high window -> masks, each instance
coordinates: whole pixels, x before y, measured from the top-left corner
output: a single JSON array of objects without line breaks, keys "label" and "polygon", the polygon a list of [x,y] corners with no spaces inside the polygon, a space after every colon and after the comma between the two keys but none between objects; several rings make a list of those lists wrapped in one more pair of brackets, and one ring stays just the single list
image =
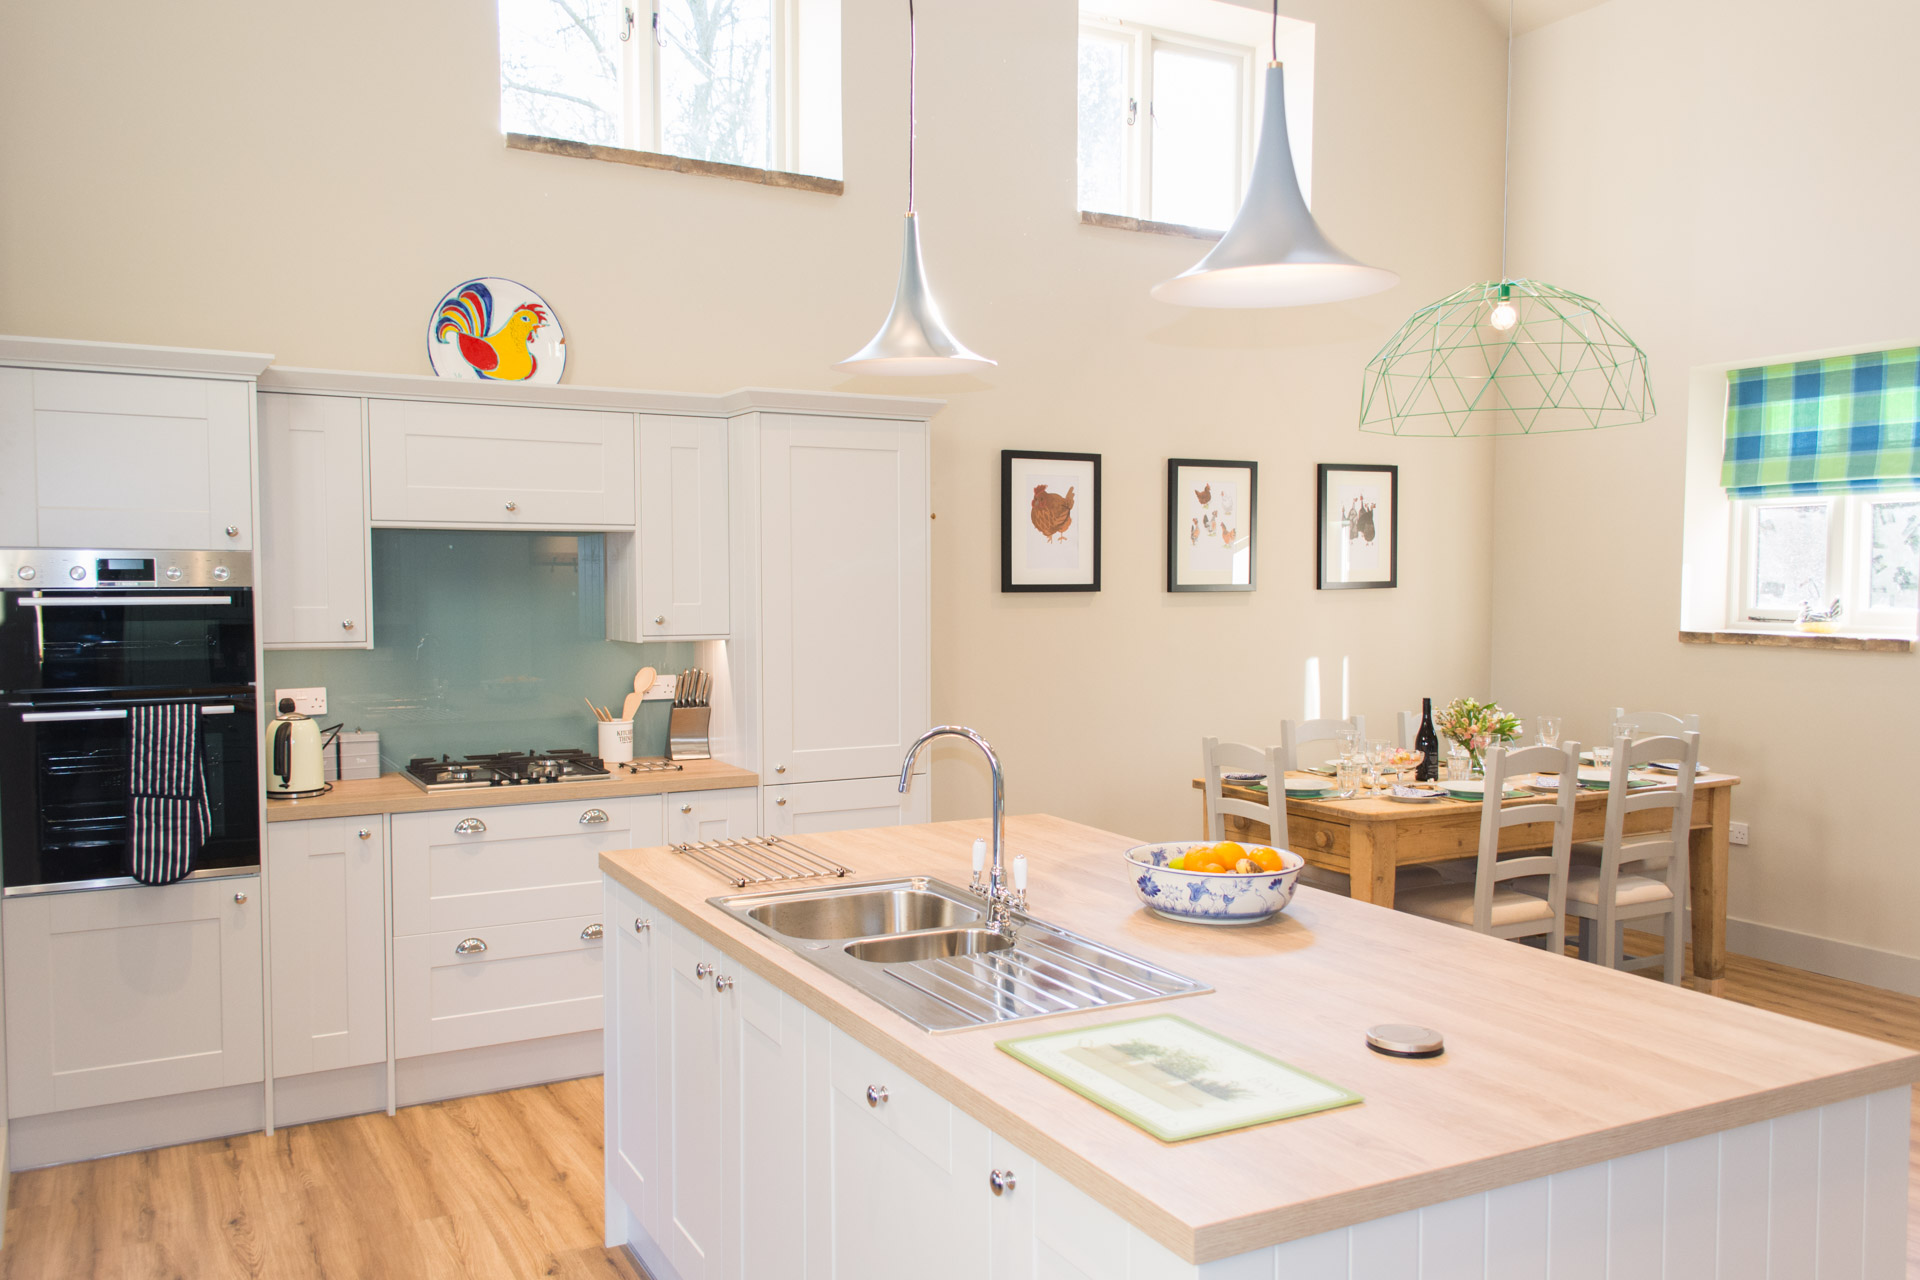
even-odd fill
[{"label": "high window", "polygon": [[[1080,9],[1078,191],[1081,210],[1215,230],[1228,227],[1243,195],[1257,131],[1262,74],[1271,54],[1271,17],[1219,0],[1085,0]],[[1281,60],[1286,64],[1289,134],[1303,191],[1309,193],[1312,78],[1312,25],[1284,18],[1279,23]]]},{"label": "high window", "polygon": [[1763,629],[1792,627],[1810,606],[1817,613],[1840,601],[1836,631],[1914,636],[1920,611],[1920,347],[1734,370],[1729,376],[1722,476],[1732,514],[1729,603],[1736,625]]},{"label": "high window", "polygon": [[839,0],[499,0],[502,130],[755,168],[840,176]]}]

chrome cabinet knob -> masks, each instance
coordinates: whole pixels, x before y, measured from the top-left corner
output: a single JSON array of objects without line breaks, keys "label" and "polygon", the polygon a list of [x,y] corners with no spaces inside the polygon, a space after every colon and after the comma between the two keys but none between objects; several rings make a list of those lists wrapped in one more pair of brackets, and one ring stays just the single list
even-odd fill
[{"label": "chrome cabinet knob", "polygon": [[346,619],[341,623],[343,630],[352,631],[355,627],[355,622],[351,619]]},{"label": "chrome cabinet knob", "polygon": [[467,835],[484,833],[487,829],[485,823],[478,818],[468,817],[457,822],[454,828],[455,833],[461,835]]},{"label": "chrome cabinet knob", "polygon": [[357,832],[357,838],[364,841],[370,839],[372,833],[370,829],[366,828],[360,828]]},{"label": "chrome cabinet knob", "polygon": [[658,626],[664,626],[667,620],[663,614],[654,618],[654,624]]},{"label": "chrome cabinet knob", "polygon": [[510,500],[505,503],[505,509],[509,512],[517,511],[517,502]]},{"label": "chrome cabinet knob", "polygon": [[483,953],[488,949],[484,940],[477,937],[469,937],[458,943],[454,949],[457,955],[469,955]]},{"label": "chrome cabinet knob", "polygon": [[578,822],[583,825],[592,825],[605,824],[610,821],[610,817],[602,808],[593,808],[584,812]]},{"label": "chrome cabinet knob", "polygon": [[714,987],[717,992],[725,992],[731,990],[734,984],[734,979],[726,974],[714,977]]},{"label": "chrome cabinet knob", "polygon": [[1000,1196],[1015,1189],[1016,1183],[1015,1173],[1011,1170],[993,1169],[990,1174],[989,1182],[993,1195]]},{"label": "chrome cabinet knob", "polygon": [[693,810],[693,806],[690,804],[683,804],[680,811],[684,814],[690,814]]},{"label": "chrome cabinet knob", "polygon": [[238,537],[240,532],[239,527],[233,524],[230,524],[225,527],[224,533],[231,538]]},{"label": "chrome cabinet knob", "polygon": [[248,895],[244,892],[236,892],[233,897],[234,903],[244,905],[248,900]]},{"label": "chrome cabinet knob", "polygon": [[887,1087],[883,1085],[869,1085],[866,1090],[866,1098],[870,1107],[877,1108],[889,1099],[889,1095]]},{"label": "chrome cabinet knob", "polygon": [[634,929],[636,933],[645,933],[650,931],[651,927],[651,922],[650,918],[636,918],[634,922]]},{"label": "chrome cabinet knob", "polygon": [[603,924],[594,922],[583,929],[580,936],[583,941],[600,941],[604,935]]},{"label": "chrome cabinet knob", "polygon": [[714,966],[706,962],[697,962],[695,969],[695,975],[697,979],[703,980],[711,976],[714,971]]},{"label": "chrome cabinet knob", "polygon": [[775,774],[784,774],[786,771],[786,766],[783,764],[779,764],[775,766]]},{"label": "chrome cabinet knob", "polygon": [[784,807],[788,802],[787,798],[783,797],[775,799],[776,806]]}]

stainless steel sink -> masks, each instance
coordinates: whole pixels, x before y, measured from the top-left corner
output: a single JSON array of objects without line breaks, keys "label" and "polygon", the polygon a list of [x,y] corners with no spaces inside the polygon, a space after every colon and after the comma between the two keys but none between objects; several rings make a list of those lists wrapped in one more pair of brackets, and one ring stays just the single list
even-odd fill
[{"label": "stainless steel sink", "polygon": [[1012,912],[1013,937],[981,927],[987,917],[979,899],[965,890],[933,878],[911,877],[816,888],[727,895],[707,901],[927,1030],[938,1033],[1087,1009],[1118,1006],[1211,990],[1200,983],[1018,911]]},{"label": "stainless steel sink", "polygon": [[985,913],[969,903],[910,886],[883,888],[854,885],[843,891],[811,891],[795,895],[780,895],[748,910],[749,919],[784,937],[811,940],[845,940],[931,929],[949,929],[981,923]]}]

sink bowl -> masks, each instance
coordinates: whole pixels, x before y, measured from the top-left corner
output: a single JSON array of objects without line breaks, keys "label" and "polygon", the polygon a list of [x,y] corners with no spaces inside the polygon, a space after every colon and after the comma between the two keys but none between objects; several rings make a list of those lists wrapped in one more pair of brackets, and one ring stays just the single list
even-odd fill
[{"label": "sink bowl", "polygon": [[870,939],[848,944],[844,949],[846,954],[856,959],[879,964],[904,963],[1005,950],[1013,946],[1010,939],[982,928],[944,930]]},{"label": "sink bowl", "polygon": [[909,886],[848,892],[825,891],[819,894],[762,903],[747,910],[748,918],[785,937],[809,940],[843,940],[930,930],[949,930],[981,922],[983,913],[969,904],[926,889]]}]

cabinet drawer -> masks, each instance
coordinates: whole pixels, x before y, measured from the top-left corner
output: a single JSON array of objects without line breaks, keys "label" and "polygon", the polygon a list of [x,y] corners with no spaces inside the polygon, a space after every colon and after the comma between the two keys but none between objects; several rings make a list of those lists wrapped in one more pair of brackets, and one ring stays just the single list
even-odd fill
[{"label": "cabinet drawer", "polygon": [[[836,1032],[830,1039],[828,1072],[832,1088],[848,1103],[856,1107],[855,1113],[868,1115],[943,1168],[951,1163],[953,1107],[945,1099],[843,1032]],[[886,1089],[887,1099],[870,1107],[868,1090],[871,1085]]]},{"label": "cabinet drawer", "polygon": [[437,932],[395,939],[394,983],[396,1056],[408,1057],[598,1029],[602,1026],[602,941],[596,934],[602,917],[598,909],[590,914],[533,923]]},{"label": "cabinet drawer", "polygon": [[[393,929],[396,936],[552,919],[596,910],[601,898],[600,852],[635,846],[637,834],[658,830],[661,800],[658,796],[395,815],[392,821],[393,861]],[[637,814],[642,832],[634,831]]]},{"label": "cabinet drawer", "polygon": [[536,529],[633,527],[635,519],[635,429],[632,415],[613,412],[376,399],[369,402],[372,514],[375,522],[475,524]]}]

